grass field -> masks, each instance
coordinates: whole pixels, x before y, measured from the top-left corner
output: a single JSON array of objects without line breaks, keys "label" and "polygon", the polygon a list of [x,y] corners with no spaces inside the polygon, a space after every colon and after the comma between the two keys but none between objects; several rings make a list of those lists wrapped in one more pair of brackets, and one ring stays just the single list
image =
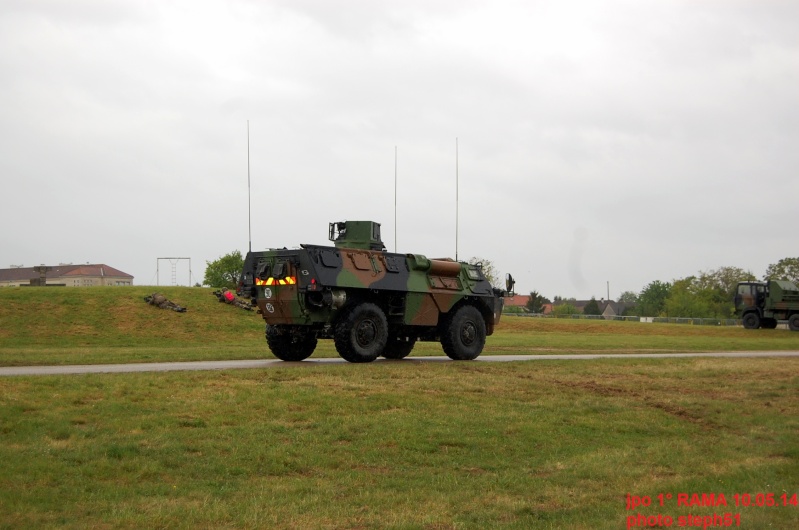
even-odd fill
[{"label": "grass field", "polygon": [[[191,373],[110,374],[0,378],[0,528],[329,528],[333,529],[626,528],[629,516],[671,517],[676,528],[681,516],[728,514],[743,528],[799,529],[799,507],[790,504],[799,487],[799,359],[630,359],[504,363],[399,363],[321,366]],[[0,289],[0,355],[3,365],[267,357],[259,317],[220,303],[204,289],[161,289],[190,310],[186,314],[160,311],[141,302],[146,288],[123,289]],[[486,354],[515,352],[690,351],[798,349],[796,334],[784,331],[646,324],[507,318],[488,344]],[[724,494],[727,506],[677,506],[679,493]],[[626,495],[652,498],[652,506],[626,510]],[[424,345],[420,352],[440,355],[438,345]],[[746,506],[735,506],[735,494],[748,494]]]},{"label": "grass field", "polygon": [[[109,363],[273,358],[264,341],[264,324],[259,315],[218,302],[207,288],[160,288],[169,298],[188,308],[186,313],[161,310],[146,304],[142,297],[152,293],[153,287],[87,289],[51,288],[42,289],[16,288],[0,289],[0,366],[21,365]],[[799,334],[780,330],[747,330],[735,327],[553,319],[536,319],[505,315],[493,336],[489,337],[483,354],[616,352],[621,353],[718,351],[767,351],[799,349]],[[439,343],[418,343],[412,355],[444,355]],[[319,342],[315,357],[337,357],[331,340]]]}]

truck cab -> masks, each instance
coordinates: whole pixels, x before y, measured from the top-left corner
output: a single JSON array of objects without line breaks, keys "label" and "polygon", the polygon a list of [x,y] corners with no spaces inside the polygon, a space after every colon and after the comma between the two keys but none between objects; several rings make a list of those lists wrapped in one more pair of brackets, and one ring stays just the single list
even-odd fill
[{"label": "truck cab", "polygon": [[763,282],[742,282],[738,284],[735,300],[735,308],[737,313],[743,315],[744,310],[748,308],[763,307],[767,293],[767,285]]}]

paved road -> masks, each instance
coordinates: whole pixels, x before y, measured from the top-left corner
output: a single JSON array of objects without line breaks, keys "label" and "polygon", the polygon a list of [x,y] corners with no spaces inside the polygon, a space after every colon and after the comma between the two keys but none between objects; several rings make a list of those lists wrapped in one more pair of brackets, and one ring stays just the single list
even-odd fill
[{"label": "paved road", "polygon": [[[341,358],[312,358],[305,361],[289,363],[275,359],[186,362],[87,365],[0,367],[0,376],[31,375],[47,375],[107,373],[152,372],[240,369],[251,368],[270,368],[294,366],[317,366],[331,364],[349,364]],[[563,355],[483,355],[474,362],[498,362],[562,360],[621,359],[708,357],[741,358],[772,357],[799,357],[799,351],[780,351],[778,352],[735,352],[701,353],[645,354],[585,354]],[[401,361],[378,359],[375,363],[418,363],[455,362],[444,356],[432,357],[409,357]]]}]

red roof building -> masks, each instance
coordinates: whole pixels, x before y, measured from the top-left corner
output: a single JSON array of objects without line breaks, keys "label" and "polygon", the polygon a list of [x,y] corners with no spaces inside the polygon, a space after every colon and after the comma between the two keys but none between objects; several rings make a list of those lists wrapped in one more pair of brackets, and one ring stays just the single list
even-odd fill
[{"label": "red roof building", "polygon": [[[527,305],[530,299],[530,295],[521,295],[517,294],[512,297],[504,297],[504,308],[518,307],[522,308],[526,310]],[[541,314],[548,314],[552,312],[552,303],[548,304],[543,304],[542,307],[543,310]]]},{"label": "red roof building", "polygon": [[133,284],[133,276],[104,264],[88,264],[82,265],[63,264],[56,266],[19,267],[0,269],[0,287],[10,287],[37,284],[41,276],[40,269],[45,268],[44,274],[47,285],[63,285],[69,287],[111,286],[129,286]]}]

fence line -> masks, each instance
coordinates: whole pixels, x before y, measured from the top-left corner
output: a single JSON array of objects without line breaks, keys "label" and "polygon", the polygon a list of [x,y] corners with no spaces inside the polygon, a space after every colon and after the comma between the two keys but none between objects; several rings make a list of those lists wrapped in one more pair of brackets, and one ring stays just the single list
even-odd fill
[{"label": "fence line", "polygon": [[652,323],[686,324],[697,325],[732,326],[742,326],[741,319],[699,318],[673,317],[651,317],[629,316],[620,316],[586,315],[582,314],[564,315],[558,315],[534,313],[519,313],[503,312],[503,316],[513,316],[539,318],[573,319],[596,320],[629,321],[635,322]]}]

